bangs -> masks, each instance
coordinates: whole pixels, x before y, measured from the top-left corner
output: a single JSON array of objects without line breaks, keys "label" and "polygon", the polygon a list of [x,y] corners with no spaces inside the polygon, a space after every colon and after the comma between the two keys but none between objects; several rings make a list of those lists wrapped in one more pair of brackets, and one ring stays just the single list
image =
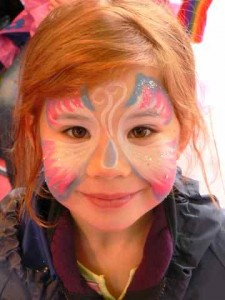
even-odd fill
[{"label": "bangs", "polygon": [[[93,86],[104,80],[114,69],[128,69],[136,67],[157,66],[156,54],[153,47],[154,41],[149,42],[149,37],[140,26],[132,17],[132,14],[127,12],[121,7],[110,8],[104,7],[84,8],[80,3],[75,10],[73,6],[66,6],[55,11],[41,24],[34,37],[30,41],[24,55],[26,59],[23,66],[23,79],[21,87],[22,97],[31,96],[34,90],[39,99],[51,97],[61,97],[71,95],[78,91],[84,86]],[[30,78],[31,68],[35,71],[35,76]]]}]

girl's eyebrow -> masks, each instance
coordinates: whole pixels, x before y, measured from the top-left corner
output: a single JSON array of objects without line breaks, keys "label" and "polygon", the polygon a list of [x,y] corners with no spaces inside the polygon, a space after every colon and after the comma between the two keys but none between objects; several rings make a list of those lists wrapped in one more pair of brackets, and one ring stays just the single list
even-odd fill
[{"label": "girl's eyebrow", "polygon": [[156,118],[160,117],[160,113],[156,110],[151,109],[153,110],[151,110],[149,109],[143,112],[137,112],[133,114],[131,114],[128,118],[128,119],[132,119],[142,117],[152,117]]},{"label": "girl's eyebrow", "polygon": [[86,116],[77,114],[65,113],[61,113],[63,114],[59,114],[57,117],[57,120],[74,120],[85,121],[92,122],[94,121],[90,118]]}]

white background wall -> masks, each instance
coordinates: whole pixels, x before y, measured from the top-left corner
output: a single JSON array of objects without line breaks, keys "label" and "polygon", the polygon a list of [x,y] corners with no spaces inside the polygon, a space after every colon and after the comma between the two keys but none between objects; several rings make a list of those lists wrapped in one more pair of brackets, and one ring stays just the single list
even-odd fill
[{"label": "white background wall", "polygon": [[[221,206],[225,207],[225,124],[225,0],[214,0],[208,11],[207,23],[202,43],[193,45],[194,50],[196,57],[197,70],[199,86],[199,100],[203,105],[203,112],[212,134],[216,141],[219,158],[220,159],[221,173],[218,167],[215,148],[214,150],[213,159],[211,160],[207,152],[205,153],[204,157],[207,167],[207,175],[209,176],[212,192],[220,199]],[[197,167],[190,175],[198,179],[199,179],[200,173]],[[201,187],[202,194],[203,193],[208,191],[202,182]],[[177,0],[172,2],[180,3],[182,2]],[[212,126],[210,124],[212,120]]]}]

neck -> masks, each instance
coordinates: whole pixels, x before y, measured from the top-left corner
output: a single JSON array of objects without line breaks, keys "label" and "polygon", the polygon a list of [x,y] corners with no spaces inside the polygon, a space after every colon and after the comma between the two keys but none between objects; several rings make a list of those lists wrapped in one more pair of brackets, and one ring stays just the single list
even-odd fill
[{"label": "neck", "polygon": [[131,247],[135,248],[134,245],[139,245],[143,248],[149,231],[152,223],[152,212],[149,212],[129,227],[122,230],[114,231],[105,231],[101,230],[81,221],[76,219],[75,231],[76,233],[76,249],[78,260],[84,256],[84,253],[90,253],[95,256],[103,251],[106,255],[106,253],[116,252],[122,249],[128,249],[130,245]]}]

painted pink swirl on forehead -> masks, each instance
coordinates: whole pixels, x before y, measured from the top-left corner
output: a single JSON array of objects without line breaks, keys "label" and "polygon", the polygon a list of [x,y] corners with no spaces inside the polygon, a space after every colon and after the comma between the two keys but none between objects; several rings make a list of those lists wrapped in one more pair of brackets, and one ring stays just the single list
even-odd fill
[{"label": "painted pink swirl on forehead", "polygon": [[150,87],[145,85],[143,87],[141,99],[142,99],[140,103],[139,104],[139,109],[149,109],[156,113],[157,116],[161,117],[164,121],[166,123],[167,123],[171,120],[172,116],[172,107],[168,98],[168,97],[162,89],[158,88],[151,89]]},{"label": "painted pink swirl on forehead", "polygon": [[72,112],[77,108],[84,108],[84,106],[82,103],[80,98],[78,97],[77,97],[73,99],[52,100],[48,100],[47,105],[46,111],[47,119],[51,126],[52,125],[57,125],[58,123],[58,119],[60,114],[64,112]]}]

